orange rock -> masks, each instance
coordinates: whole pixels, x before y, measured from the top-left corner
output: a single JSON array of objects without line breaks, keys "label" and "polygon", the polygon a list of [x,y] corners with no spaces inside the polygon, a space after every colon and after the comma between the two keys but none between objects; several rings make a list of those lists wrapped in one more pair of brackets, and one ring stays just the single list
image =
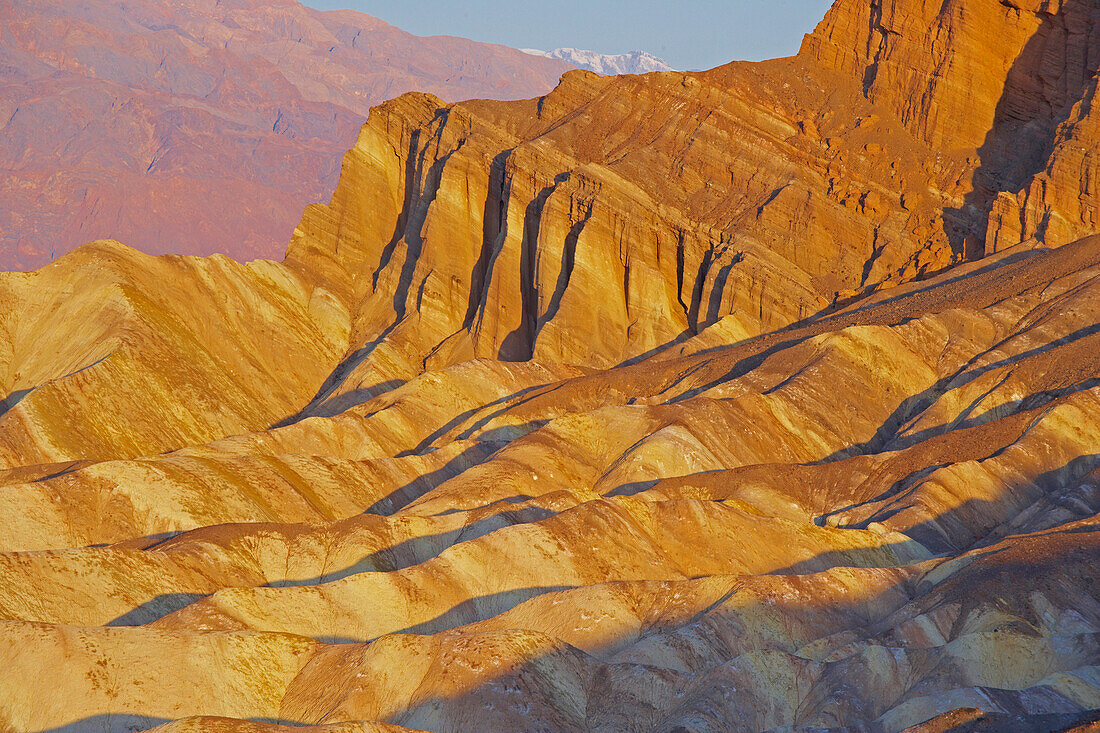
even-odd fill
[{"label": "orange rock", "polygon": [[375,108],[348,155],[332,202],[308,208],[281,263],[147,256],[112,241],[91,244],[34,273],[0,277],[0,730],[221,730],[225,731],[574,730],[1084,729],[1100,711],[1100,238],[1092,233],[1094,121],[1083,85],[1093,72],[1096,2],[839,1],[796,58],[710,70],[608,78],[577,71],[540,100],[446,104],[430,94],[408,94]]}]

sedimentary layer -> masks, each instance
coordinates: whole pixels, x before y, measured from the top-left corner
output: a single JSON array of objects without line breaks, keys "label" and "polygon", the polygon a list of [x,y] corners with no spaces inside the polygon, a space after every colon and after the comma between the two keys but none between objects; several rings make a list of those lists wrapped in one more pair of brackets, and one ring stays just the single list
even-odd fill
[{"label": "sedimentary layer", "polygon": [[[0,422],[0,717],[0,729],[192,731],[585,730],[1065,730],[1094,724],[1100,705],[1100,324],[1100,239],[1083,213],[1095,198],[1089,173],[1095,3],[856,3],[840,0],[794,59],[633,78],[568,73],[554,92],[532,101],[446,104],[427,94],[406,95],[372,110],[329,205],[308,208],[281,263],[143,255],[113,241],[87,245],[35,273],[0,275],[0,374],[6,395]],[[1017,227],[1010,199],[1050,225]]]}]

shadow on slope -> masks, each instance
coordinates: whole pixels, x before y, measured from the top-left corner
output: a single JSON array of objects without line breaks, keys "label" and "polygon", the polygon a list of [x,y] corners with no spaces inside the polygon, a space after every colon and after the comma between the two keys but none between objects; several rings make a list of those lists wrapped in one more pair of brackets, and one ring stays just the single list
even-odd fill
[{"label": "shadow on slope", "polygon": [[[1058,126],[1067,120],[1074,103],[1085,96],[1097,69],[1088,67],[1088,40],[1082,40],[1070,26],[1074,21],[1095,22],[1096,4],[1091,0],[1063,0],[1053,12],[1040,12],[1041,25],[1028,41],[1009,70],[1002,94],[996,106],[993,126],[978,151],[979,165],[973,176],[973,184],[962,205],[944,210],[944,231],[956,255],[972,260],[984,256],[989,215],[995,198],[1002,192],[1015,193],[1025,187],[1034,176],[1042,171],[1054,147]],[[1062,79],[1051,79],[1049,72],[1052,67],[1063,69]],[[1039,223],[1036,237],[1042,242],[1047,222]],[[1060,57],[1060,63],[1051,63],[1051,57]],[[1085,58],[1072,58],[1075,52]]]},{"label": "shadow on slope", "polygon": [[[1100,531],[1093,525],[1031,535],[1017,552],[1011,542],[956,561],[930,563],[922,574],[869,597],[852,588],[831,597],[804,598],[810,587],[798,579],[731,578],[731,589],[716,601],[666,620],[645,621],[644,610],[630,636],[575,647],[561,638],[534,640],[555,627],[552,619],[541,633],[539,613],[522,615],[529,631],[509,630],[508,622],[455,628],[438,638],[440,646],[423,648],[468,670],[451,677],[452,693],[410,694],[410,706],[389,716],[390,722],[438,730],[442,720],[476,719],[489,730],[552,713],[561,730],[583,730],[632,720],[644,729],[699,730],[734,725],[731,704],[745,715],[737,720],[746,729],[760,728],[762,709],[781,716],[770,725],[805,725],[826,730],[825,719],[845,725],[873,725],[906,701],[917,705],[904,713],[912,724],[982,700],[997,718],[1068,724],[1091,719],[1089,709],[1062,691],[1043,688],[1043,672],[1036,672],[1026,689],[980,686],[955,662],[966,650],[948,645],[958,638],[991,633],[1009,656],[1016,651],[1013,638],[1041,640],[1050,632],[1051,618],[1042,616],[1036,593],[1070,610],[1080,609],[1082,624],[1099,625],[1097,587],[1088,580],[1100,552]],[[894,698],[879,698],[882,672],[873,669],[876,648],[886,648],[899,666],[907,656],[913,665]],[[944,630],[947,641],[928,648],[921,636],[897,630],[921,618],[944,612],[957,614],[954,626]],[[788,662],[804,668],[814,684],[789,690],[780,670]],[[510,633],[523,634],[517,644],[542,648],[534,658],[517,657],[506,641]],[[724,699],[712,699],[707,690],[733,668],[737,685],[722,685]],[[505,652],[488,665],[477,660],[502,642]],[[767,592],[770,582],[803,589],[795,593]],[[441,616],[428,628],[412,628],[406,632],[439,634]],[[332,679],[333,703],[329,710],[339,708],[340,679]],[[762,654],[774,661],[759,669],[750,659]],[[559,720],[571,710],[579,710],[580,719]],[[546,600],[532,599],[532,610],[547,607]],[[1054,658],[1045,663],[1057,673],[1061,663]],[[741,708],[736,700],[754,699],[752,707]],[[371,642],[351,653],[370,654]],[[316,722],[335,722],[343,718],[324,716]],[[666,601],[654,598],[648,605],[659,606]]]}]

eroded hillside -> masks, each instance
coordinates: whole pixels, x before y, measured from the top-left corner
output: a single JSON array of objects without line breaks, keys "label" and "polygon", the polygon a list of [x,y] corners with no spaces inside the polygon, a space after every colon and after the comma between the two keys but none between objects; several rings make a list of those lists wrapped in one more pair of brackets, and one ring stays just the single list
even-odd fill
[{"label": "eroded hillside", "polygon": [[1100,2],[838,1],[795,58],[702,71],[608,78],[575,71],[537,101],[444,103],[410,94],[372,110],[329,205],[308,208],[281,264],[144,256],[114,242],[91,244],[33,274],[2,276],[0,523],[0,726],[16,730],[349,730],[990,730],[1062,730],[1089,725],[1100,713],[1100,263],[1092,96],[1099,67]]}]

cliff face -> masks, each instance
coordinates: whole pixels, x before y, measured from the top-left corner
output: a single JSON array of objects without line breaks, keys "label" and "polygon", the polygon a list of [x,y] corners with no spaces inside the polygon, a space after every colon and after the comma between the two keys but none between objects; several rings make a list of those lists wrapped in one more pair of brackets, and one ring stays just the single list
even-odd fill
[{"label": "cliff face", "polygon": [[1050,120],[1079,99],[1097,67],[1095,40],[1096,5],[1088,0],[1026,0],[990,3],[956,0],[945,2],[908,2],[904,0],[846,0],[836,3],[816,30],[806,37],[800,54],[860,80],[867,97],[895,111],[915,134],[949,150],[979,148],[996,125]]},{"label": "cliff face", "polygon": [[972,255],[996,251],[1030,238],[1059,245],[1096,231],[1097,192],[1092,182],[1098,171],[1087,140],[1096,133],[1091,111],[1100,65],[1100,6],[1092,0],[1013,0],[999,3],[854,0],[837,3],[804,44],[800,54],[862,81],[866,97],[893,111],[914,134],[943,149],[977,153],[970,190],[962,207],[949,213],[955,235]]},{"label": "cliff face", "polygon": [[183,2],[6,0],[0,3],[0,244],[0,269],[33,269],[83,243],[99,238],[116,238],[148,253],[227,254],[239,260],[280,257],[303,206],[330,196],[339,175],[338,156],[354,143],[356,131],[372,105],[411,89],[427,90],[450,99],[530,97],[547,92],[570,65],[499,46],[446,37],[418,38],[366,15],[352,12],[318,12],[291,0],[187,0]]},{"label": "cliff face", "polygon": [[288,250],[287,263],[304,272],[318,272],[328,288],[343,294],[356,322],[352,348],[368,359],[353,380],[356,389],[477,356],[517,360],[531,359],[612,366],[727,319],[744,337],[779,328],[859,292],[940,269],[955,260],[941,226],[940,211],[958,192],[955,165],[929,166],[932,150],[862,98],[856,85],[794,59],[761,65],[733,65],[702,74],[671,73],[609,79],[582,72],[568,73],[556,91],[536,102],[443,104],[428,96],[407,96],[376,109],[344,163],[343,178],[330,205],[308,210]]},{"label": "cliff face", "polygon": [[756,65],[735,64],[699,74],[670,73],[608,79],[576,71],[539,102],[444,105],[432,97],[406,97],[377,108],[345,161],[343,181],[330,205],[307,211],[287,256],[304,270],[320,270],[335,291],[345,292],[356,322],[347,387],[330,382],[331,396],[409,377],[425,367],[480,356],[517,360],[535,358],[608,367],[718,324],[741,338],[779,328],[849,298],[1026,241],[1062,244],[1096,231],[1090,118],[1100,36],[1097,3],[1036,4],[839,2],[806,41],[799,57]]},{"label": "cliff face", "polygon": [[87,245],[34,273],[0,275],[0,539],[0,730],[90,729],[282,733],[295,724],[321,731],[473,730],[811,730],[1084,729],[1100,717],[1100,237],[1094,231],[1093,4],[839,1],[796,58],[705,71],[610,77],[571,71],[554,91],[533,101],[444,103],[429,94],[409,94],[375,108],[347,156],[331,203],[308,207],[281,263],[143,255],[113,241]]}]

